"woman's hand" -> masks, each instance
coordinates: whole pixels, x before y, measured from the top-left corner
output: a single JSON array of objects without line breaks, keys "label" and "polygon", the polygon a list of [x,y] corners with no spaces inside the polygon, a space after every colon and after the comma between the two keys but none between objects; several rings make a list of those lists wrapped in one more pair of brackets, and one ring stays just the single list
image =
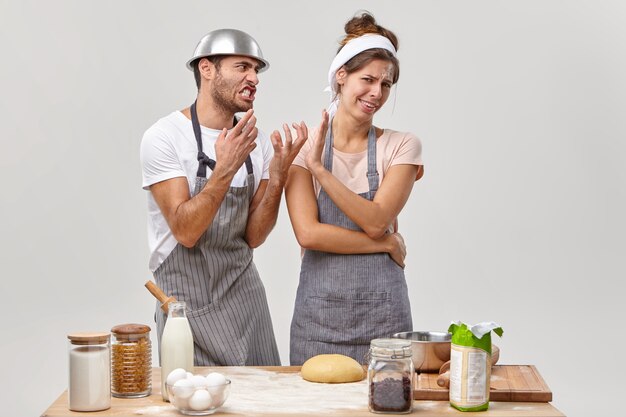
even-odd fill
[{"label": "woman's hand", "polygon": [[386,236],[390,244],[390,248],[388,252],[393,261],[397,263],[400,267],[404,268],[405,264],[404,262],[406,255],[406,248],[405,243],[402,237],[399,233],[393,233]]},{"label": "woman's hand", "polygon": [[322,119],[316,133],[315,137],[313,139],[313,144],[305,158],[305,162],[308,169],[314,176],[316,171],[316,170],[323,169],[322,155],[329,122],[329,116],[325,109],[322,112]]},{"label": "woman's hand", "polygon": [[283,124],[283,128],[285,135],[285,141],[283,142],[280,134],[276,129],[270,136],[274,151],[274,155],[270,163],[269,172],[270,170],[270,179],[277,178],[282,185],[286,182],[290,166],[293,161],[308,138],[308,129],[305,123],[301,122],[300,124],[294,123],[291,125],[295,130],[297,135],[294,141],[291,130],[287,124]]}]

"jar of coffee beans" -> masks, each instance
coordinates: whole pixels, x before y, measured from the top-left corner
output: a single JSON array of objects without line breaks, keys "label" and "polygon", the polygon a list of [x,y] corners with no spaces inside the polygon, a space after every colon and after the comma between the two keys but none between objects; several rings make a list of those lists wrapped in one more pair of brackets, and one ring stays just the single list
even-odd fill
[{"label": "jar of coffee beans", "polygon": [[368,373],[369,395],[369,410],[374,413],[404,414],[412,412],[413,394],[413,384],[414,368],[411,358],[411,341],[400,339],[373,339],[370,344]]}]

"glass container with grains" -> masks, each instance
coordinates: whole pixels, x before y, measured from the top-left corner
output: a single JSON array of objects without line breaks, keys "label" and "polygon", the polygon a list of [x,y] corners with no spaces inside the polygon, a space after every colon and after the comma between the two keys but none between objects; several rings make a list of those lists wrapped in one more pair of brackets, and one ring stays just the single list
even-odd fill
[{"label": "glass container with grains", "polygon": [[151,352],[150,327],[144,324],[119,324],[111,329],[113,340],[111,346],[112,350],[111,367],[111,392],[114,397],[127,398],[137,398],[151,395],[152,381],[152,365]]}]

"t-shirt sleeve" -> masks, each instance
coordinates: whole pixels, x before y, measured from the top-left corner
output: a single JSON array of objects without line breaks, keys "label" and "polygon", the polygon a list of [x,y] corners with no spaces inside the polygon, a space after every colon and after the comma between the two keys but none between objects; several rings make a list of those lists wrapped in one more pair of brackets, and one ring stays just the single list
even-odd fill
[{"label": "t-shirt sleeve", "polygon": [[176,151],[170,138],[167,134],[158,128],[153,126],[146,131],[142,139],[140,149],[140,157],[142,168],[142,186],[146,191],[152,185],[159,182],[173,178],[186,176]]},{"label": "t-shirt sleeve", "polygon": [[402,164],[423,165],[422,156],[422,145],[420,139],[412,133],[403,133],[397,132],[394,134],[402,135],[399,145],[396,149],[394,157],[392,158],[390,166]]}]

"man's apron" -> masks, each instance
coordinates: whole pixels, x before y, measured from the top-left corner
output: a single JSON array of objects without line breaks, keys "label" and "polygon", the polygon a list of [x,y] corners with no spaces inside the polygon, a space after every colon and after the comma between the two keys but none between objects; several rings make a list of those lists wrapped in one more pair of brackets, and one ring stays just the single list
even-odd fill
[{"label": "man's apron", "polygon": [[[280,365],[280,361],[263,284],[253,262],[253,252],[244,239],[250,202],[254,193],[254,176],[251,159],[249,155],[245,163],[248,174],[245,187],[230,187],[212,223],[193,248],[187,248],[179,243],[154,273],[155,280],[165,293],[185,302],[194,340],[194,366],[235,365]],[[191,107],[192,122],[198,147],[199,166],[193,195],[198,194],[206,184],[206,165],[213,170],[215,162],[202,151],[201,133],[195,103]],[[159,347],[166,317],[157,305],[156,318]]]},{"label": "man's apron", "polygon": [[[412,331],[412,320],[407,288],[403,269],[395,263],[387,253],[343,255],[306,249],[302,261],[300,277],[291,327],[290,350],[290,365],[300,365],[309,358],[318,354],[336,353],[352,357],[359,363],[365,363],[365,356],[369,349],[370,341],[375,338],[390,337],[394,332]],[[358,231],[363,230],[349,219],[334,203],[322,187],[317,201],[320,222]],[[359,195],[372,201],[379,186],[379,177],[376,165],[376,134],[373,126],[368,133],[368,173],[369,191]],[[325,143],[324,167],[332,173],[333,155],[333,141],[332,128],[328,128]]]}]

